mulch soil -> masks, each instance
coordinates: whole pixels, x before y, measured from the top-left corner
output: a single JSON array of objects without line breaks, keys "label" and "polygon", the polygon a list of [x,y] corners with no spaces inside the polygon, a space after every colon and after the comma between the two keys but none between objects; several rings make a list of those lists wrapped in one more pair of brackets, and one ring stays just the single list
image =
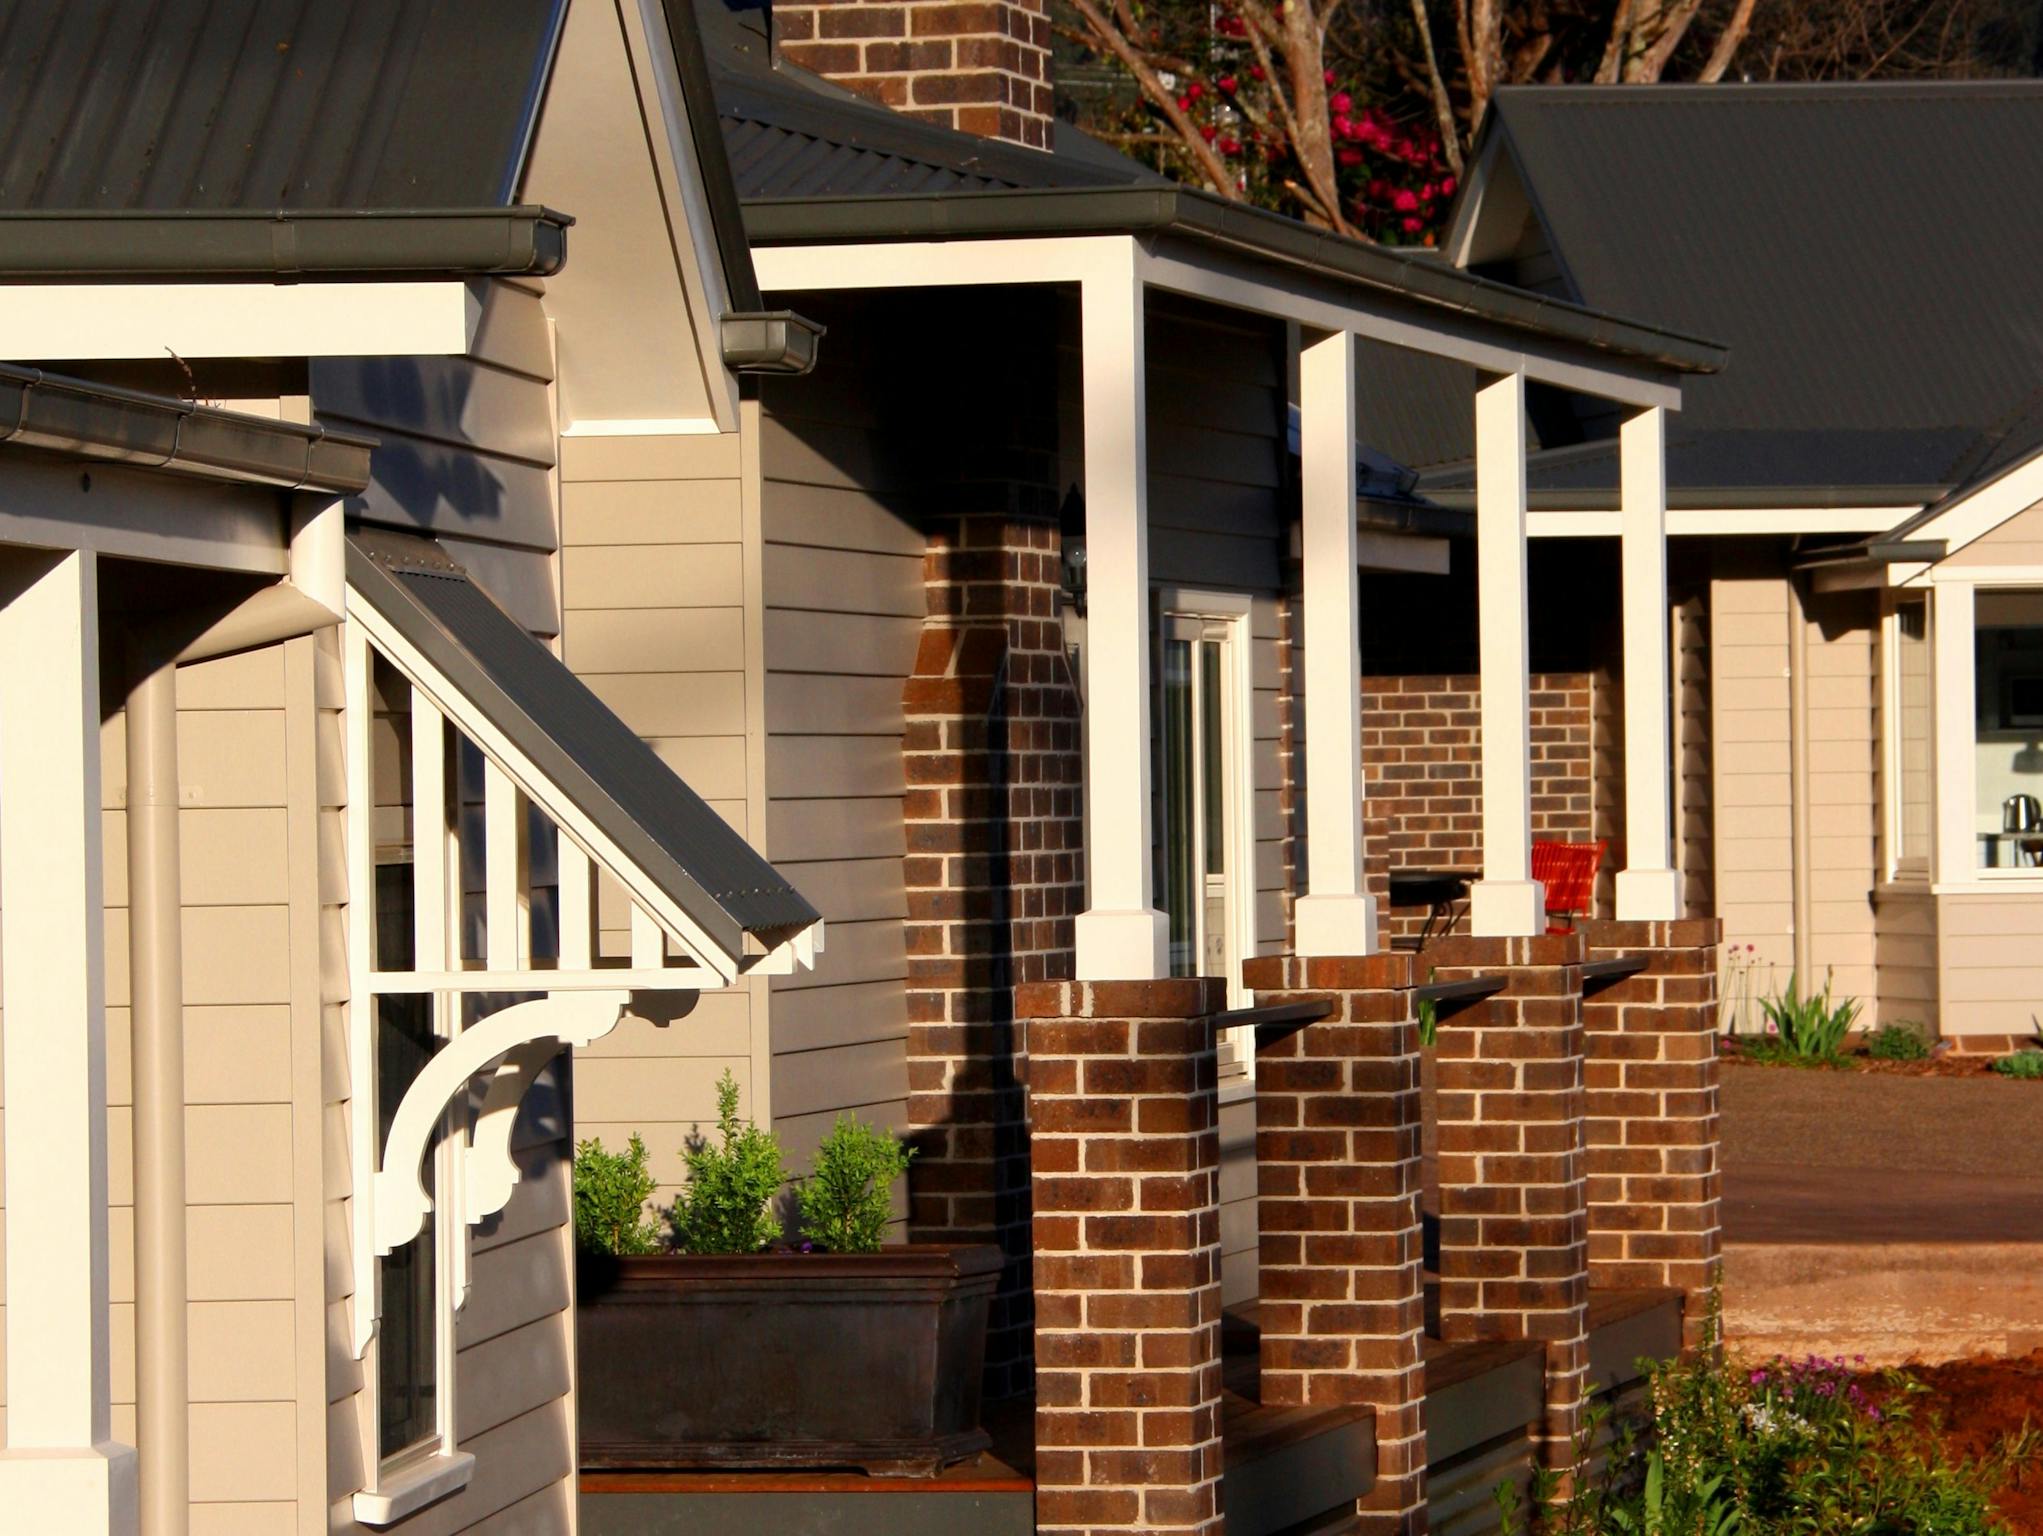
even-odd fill
[{"label": "mulch soil", "polygon": [[[1974,1460],[1989,1457],[2027,1429],[2043,1430],[2043,1349],[2020,1357],[1977,1357],[1933,1364],[1911,1364],[1906,1368],[1931,1390],[1916,1401],[1914,1411],[1919,1420],[1937,1419],[1947,1452]],[[2009,1530],[2017,1536],[2043,1536],[2043,1460],[2035,1459],[2012,1469],[1994,1501]],[[1868,1377],[1866,1387],[1878,1393],[1878,1380]]]}]

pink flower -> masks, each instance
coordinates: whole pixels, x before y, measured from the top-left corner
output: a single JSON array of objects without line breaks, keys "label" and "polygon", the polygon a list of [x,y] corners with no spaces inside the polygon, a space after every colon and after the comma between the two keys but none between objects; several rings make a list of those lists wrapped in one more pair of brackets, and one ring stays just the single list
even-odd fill
[{"label": "pink flower", "polygon": [[1335,92],[1329,99],[1329,105],[1332,112],[1343,117],[1352,111],[1353,101],[1351,94],[1344,90]]},{"label": "pink flower", "polygon": [[1409,189],[1398,189],[1392,201],[1392,206],[1399,213],[1415,213],[1419,206],[1419,198]]},{"label": "pink flower", "polygon": [[1187,87],[1186,96],[1194,102],[1200,99],[1204,93],[1204,88],[1202,84],[1195,81]]},{"label": "pink flower", "polygon": [[1232,75],[1223,75],[1217,79],[1216,83],[1219,90],[1224,93],[1232,95],[1236,92],[1238,85],[1236,77]]},{"label": "pink flower", "polygon": [[1331,126],[1334,137],[1345,138],[1353,137],[1353,125],[1349,119],[1344,116],[1336,115],[1331,119]]},{"label": "pink flower", "polygon": [[1326,69],[1323,74],[1323,79],[1325,84],[1330,86],[1334,84],[1336,79],[1335,72],[1331,69]]},{"label": "pink flower", "polygon": [[1336,158],[1338,163],[1344,166],[1356,166],[1363,162],[1364,157],[1361,151],[1348,147],[1342,147],[1336,151]]},{"label": "pink flower", "polygon": [[1389,184],[1381,178],[1375,178],[1368,183],[1367,194],[1371,199],[1381,201],[1389,194]]},{"label": "pink flower", "polygon": [[1230,156],[1238,155],[1242,148],[1240,141],[1232,137],[1223,137],[1218,140],[1217,147],[1221,153]]},{"label": "pink flower", "polygon": [[1217,134],[1217,127],[1213,124],[1209,123],[1201,125],[1200,130],[1201,135],[1209,142],[1213,141]]},{"label": "pink flower", "polygon": [[1416,234],[1423,226],[1423,221],[1416,217],[1406,217],[1401,222],[1401,227],[1406,234]]},{"label": "pink flower", "polygon": [[1266,72],[1260,64],[1250,66],[1248,72],[1251,79],[1262,82],[1266,77]]},{"label": "pink flower", "polygon": [[1440,180],[1440,194],[1444,197],[1452,197],[1458,184],[1455,176],[1449,175]]},{"label": "pink flower", "polygon": [[1420,197],[1422,201],[1427,202],[1433,201],[1436,197],[1437,189],[1434,183],[1428,182],[1421,188]]},{"label": "pink flower", "polygon": [[1177,105],[1180,111],[1189,111],[1192,104],[1192,98],[1188,95],[1180,95],[1177,99]]}]

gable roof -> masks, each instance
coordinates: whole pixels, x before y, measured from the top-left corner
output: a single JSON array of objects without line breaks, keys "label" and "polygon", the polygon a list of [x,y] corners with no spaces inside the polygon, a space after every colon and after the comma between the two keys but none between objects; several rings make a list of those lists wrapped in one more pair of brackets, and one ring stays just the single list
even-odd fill
[{"label": "gable roof", "polygon": [[[1864,84],[1530,87],[1499,92],[1448,249],[1478,234],[1487,272],[1589,304],[1725,340],[1735,360],[1721,375],[1689,385],[1669,451],[1673,489],[1698,493],[1717,487],[1791,492],[1790,499],[1879,500],[1906,486],[1922,500],[1980,472],[2043,384],[2043,158],[2043,82],[1898,82]],[[1533,468],[1535,488],[1614,487],[1614,455]],[[1486,212],[1483,183],[1515,173],[1526,195],[1501,197]]]}]

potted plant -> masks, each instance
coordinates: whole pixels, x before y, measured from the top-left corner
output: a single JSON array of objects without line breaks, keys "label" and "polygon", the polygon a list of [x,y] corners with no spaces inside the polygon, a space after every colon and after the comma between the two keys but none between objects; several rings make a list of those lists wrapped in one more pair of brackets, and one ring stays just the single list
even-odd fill
[{"label": "potted plant", "polygon": [[913,1155],[890,1135],[841,1116],[797,1191],[801,1242],[787,1243],[772,1206],[787,1183],[778,1139],[738,1117],[738,1086],[727,1071],[720,1082],[718,1134],[687,1149],[688,1187],[670,1213],[673,1247],[663,1249],[643,1207],[653,1188],[638,1137],[624,1155],[584,1141],[576,1153],[578,1400],[583,1465],[610,1468],[855,1467],[876,1475],[927,1476],[988,1446],[978,1419],[987,1316],[1002,1257],[993,1245],[884,1245],[891,1189]]}]

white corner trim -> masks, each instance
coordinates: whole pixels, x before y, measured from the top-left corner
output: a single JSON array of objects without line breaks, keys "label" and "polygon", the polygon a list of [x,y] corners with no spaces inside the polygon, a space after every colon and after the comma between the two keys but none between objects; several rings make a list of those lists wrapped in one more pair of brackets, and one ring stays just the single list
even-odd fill
[{"label": "white corner trim", "polygon": [[1913,533],[1911,538],[1945,541],[1947,558],[2043,499],[2043,453],[2039,453],[1955,501]]},{"label": "white corner trim", "polygon": [[[448,1041],[417,1075],[398,1107],[373,1185],[374,1252],[385,1255],[415,1236],[434,1205],[421,1180],[422,1160],[441,1127],[449,1101],[491,1062],[510,1054],[508,1078],[501,1074],[489,1092],[498,1112],[481,1126],[470,1157],[470,1189],[502,1194],[499,1210],[519,1178],[515,1167],[489,1167],[493,1161],[510,1162],[510,1119],[515,1116],[516,1102],[544,1062],[563,1047],[585,1046],[609,1033],[622,1017],[631,994],[619,990],[550,996],[513,1005],[488,1016]],[[471,1207],[466,1214],[471,1223],[490,1213]],[[484,1127],[491,1133],[488,1144],[481,1138]]]},{"label": "white corner trim", "polygon": [[337,283],[31,284],[0,287],[0,333],[9,359],[60,358],[82,360],[409,355],[458,355],[468,352],[480,314],[465,283],[444,281]]},{"label": "white corner trim", "polygon": [[362,1524],[378,1528],[390,1525],[466,1487],[473,1478],[476,1459],[471,1453],[442,1451],[379,1474],[376,1487],[355,1492],[351,1501],[354,1518]]}]

